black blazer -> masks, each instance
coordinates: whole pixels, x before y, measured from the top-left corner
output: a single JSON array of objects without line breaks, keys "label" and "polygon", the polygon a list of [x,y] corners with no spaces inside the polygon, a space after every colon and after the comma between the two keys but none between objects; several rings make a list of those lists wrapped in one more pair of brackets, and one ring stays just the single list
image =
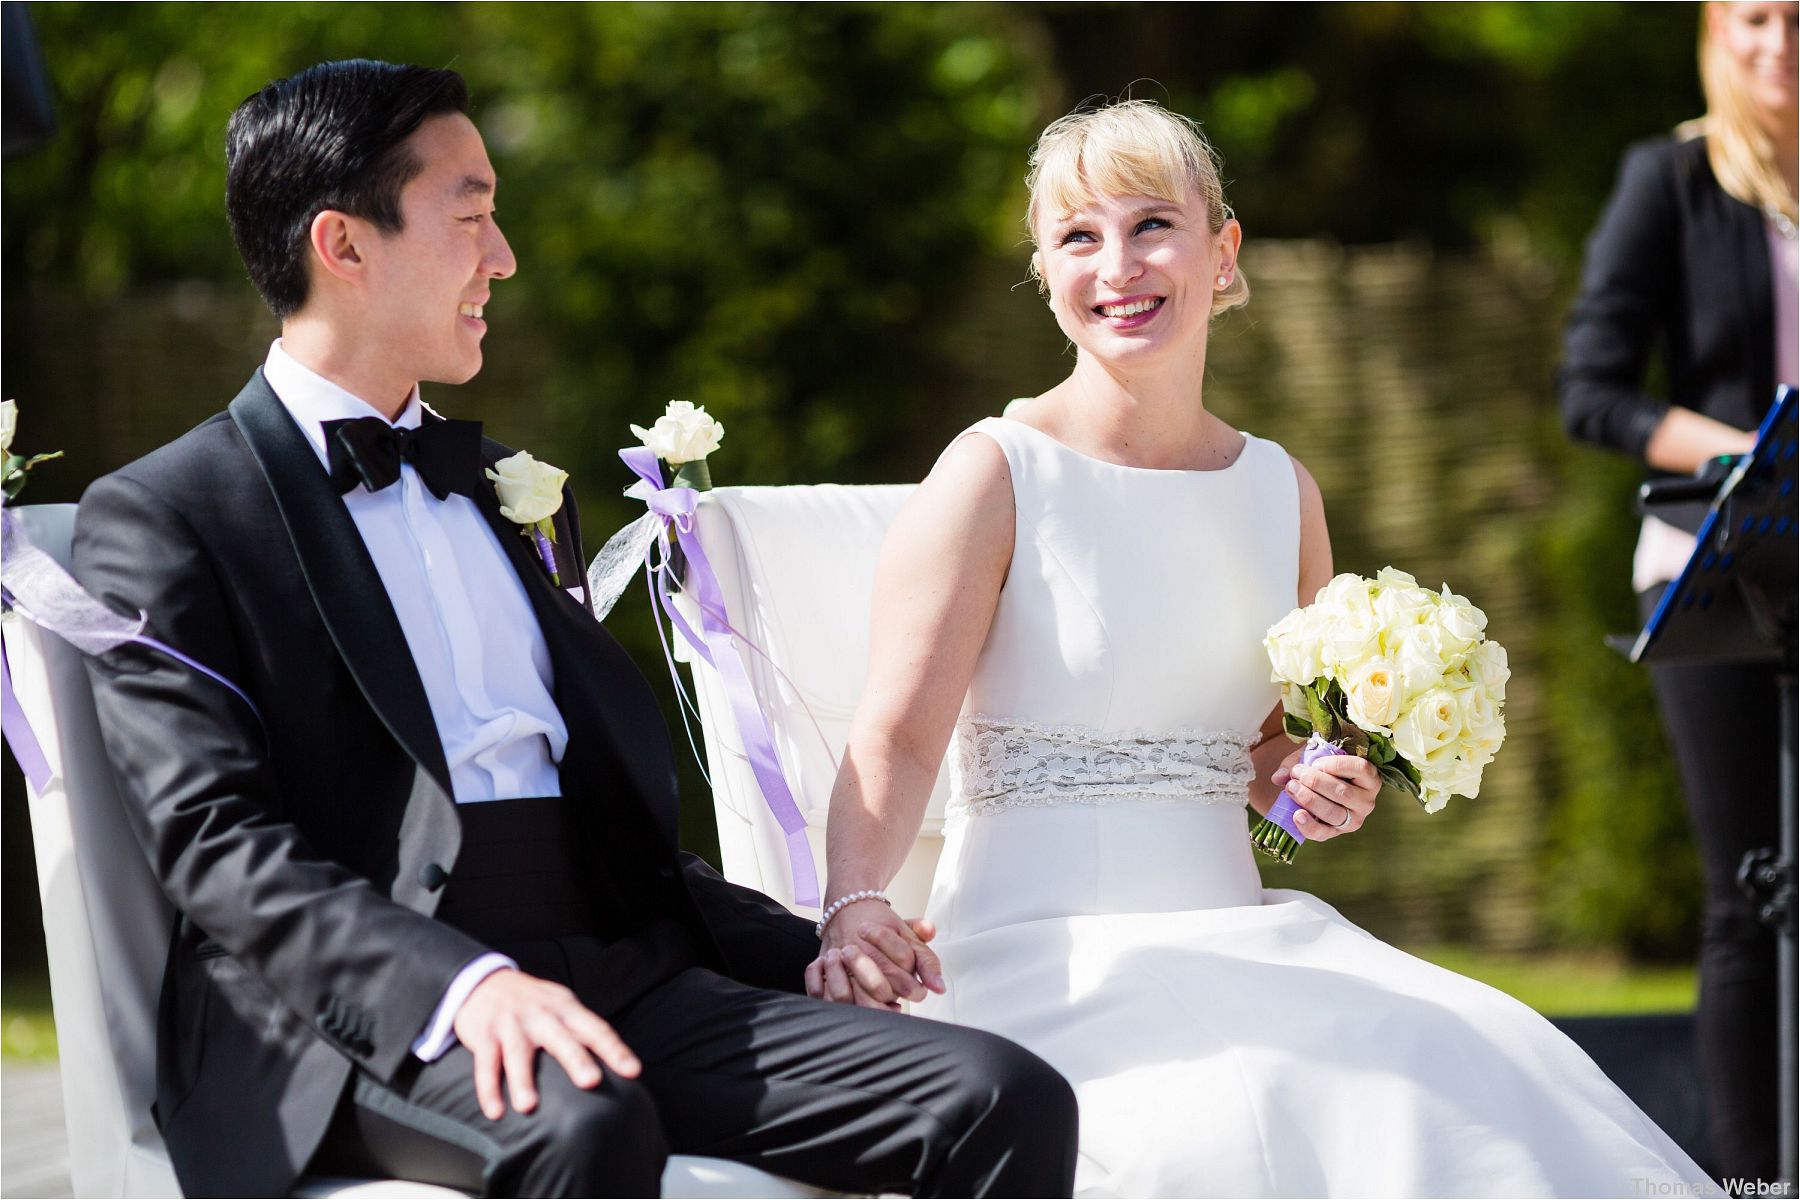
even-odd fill
[{"label": "black blazer", "polygon": [[[1686,407],[1742,429],[1756,429],[1774,399],[1775,320],[1765,218],[1758,210],[1726,194],[1710,170],[1704,137],[1683,141],[1660,138],[1635,144],[1625,154],[1614,191],[1587,246],[1579,298],[1568,318],[1556,385],[1565,427],[1573,437],[1642,457],[1652,433],[1669,404]],[[1643,391],[1651,349],[1660,346],[1666,371],[1667,397],[1660,400]]]},{"label": "black blazer", "polygon": [[[226,412],[91,486],[80,503],[74,540],[74,574],[89,592],[120,611],[149,613],[150,632],[238,684],[262,717],[223,686],[156,653],[131,646],[88,661],[103,735],[133,825],[178,916],[159,1009],[156,1117],[187,1195],[284,1195],[316,1147],[354,1067],[386,1081],[400,1068],[454,973],[486,947],[431,917],[461,845],[445,755],[396,615],[359,533],[304,436],[258,372]],[[554,697],[570,733],[559,777],[583,818],[599,896],[629,897],[625,923],[664,916],[681,922],[707,964],[750,983],[797,992],[817,945],[811,925],[760,894],[727,883],[677,846],[677,786],[670,740],[645,679],[580,601],[555,586],[486,485],[475,498],[522,578],[553,662]],[[580,583],[584,560],[572,494],[566,491],[558,526],[565,584]],[[614,947],[620,995],[644,960],[629,940]],[[486,440],[487,464],[510,452]]]}]

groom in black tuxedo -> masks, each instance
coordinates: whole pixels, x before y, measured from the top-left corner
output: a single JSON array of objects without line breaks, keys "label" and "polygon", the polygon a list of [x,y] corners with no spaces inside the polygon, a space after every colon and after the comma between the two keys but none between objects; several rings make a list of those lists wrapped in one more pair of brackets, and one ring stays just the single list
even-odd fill
[{"label": "groom in black tuxedo", "polygon": [[650,690],[586,607],[573,497],[553,479],[555,546],[545,549],[484,473],[511,452],[421,405],[417,382],[463,383],[480,369],[484,302],[516,264],[494,217],[496,180],[455,72],[357,61],[323,64],[266,87],[238,108],[228,130],[227,214],[250,277],[282,322],[282,337],[227,411],[92,486],[79,507],[74,573],[90,592],[120,611],[147,613],[155,636],[233,682],[243,695],[167,656],[130,646],[89,662],[106,743],[139,838],[177,911],[159,1012],[156,1117],[187,1195],[283,1195],[302,1171],[396,1175],[500,1195],[655,1195],[670,1151],[733,1158],[828,1189],[925,1195],[1069,1195],[1074,1161],[1074,1099],[1062,1078],[1016,1045],[973,1031],[799,995],[818,944],[811,925],[677,850],[673,754]]}]

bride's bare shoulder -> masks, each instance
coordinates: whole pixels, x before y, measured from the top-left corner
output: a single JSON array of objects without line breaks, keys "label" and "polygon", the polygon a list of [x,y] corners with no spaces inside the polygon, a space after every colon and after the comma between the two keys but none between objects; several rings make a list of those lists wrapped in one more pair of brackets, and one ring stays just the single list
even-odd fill
[{"label": "bride's bare shoulder", "polygon": [[1315,512],[1322,518],[1323,514],[1322,494],[1312,474],[1298,458],[1289,452],[1288,456],[1296,476],[1303,519],[1310,513]]},{"label": "bride's bare shoulder", "polygon": [[907,507],[926,510],[965,520],[1004,513],[1009,527],[1013,503],[1011,467],[1005,451],[999,441],[979,426],[963,431],[943,452]]},{"label": "bride's bare shoulder", "polygon": [[976,427],[964,431],[946,448],[928,474],[896,516],[884,544],[884,559],[933,563],[940,567],[952,561],[1009,558],[1015,519],[1011,471],[1005,451],[996,439]]},{"label": "bride's bare shoulder", "polygon": [[1312,475],[1299,459],[1288,454],[1297,478],[1299,493],[1299,603],[1310,603],[1317,590],[1332,577],[1334,572],[1332,552],[1322,493]]},{"label": "bride's bare shoulder", "polygon": [[978,424],[962,432],[945,448],[922,486],[950,484],[963,486],[976,485],[986,487],[1005,485],[1010,495],[1011,470],[1006,454],[998,438]]}]

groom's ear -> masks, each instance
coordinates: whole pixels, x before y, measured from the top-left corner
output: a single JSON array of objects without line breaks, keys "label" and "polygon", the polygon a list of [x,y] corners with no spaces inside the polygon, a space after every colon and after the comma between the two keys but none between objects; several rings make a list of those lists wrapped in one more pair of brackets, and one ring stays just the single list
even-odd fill
[{"label": "groom's ear", "polygon": [[358,248],[370,232],[368,223],[337,210],[326,209],[314,218],[309,229],[309,242],[313,257],[319,268],[340,279],[351,281],[361,277],[366,260]]}]

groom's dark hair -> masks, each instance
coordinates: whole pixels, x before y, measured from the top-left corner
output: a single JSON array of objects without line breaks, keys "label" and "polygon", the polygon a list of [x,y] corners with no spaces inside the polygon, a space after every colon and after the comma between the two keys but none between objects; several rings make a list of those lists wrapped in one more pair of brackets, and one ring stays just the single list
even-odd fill
[{"label": "groom's dark hair", "polygon": [[456,71],[363,60],[326,62],[267,85],[241,103],[230,119],[226,140],[226,209],[232,235],[254,285],[277,317],[285,318],[301,308],[308,296],[309,228],[320,211],[335,210],[366,219],[390,233],[403,228],[399,193],[424,167],[404,143],[429,116],[468,111],[467,83]]}]

